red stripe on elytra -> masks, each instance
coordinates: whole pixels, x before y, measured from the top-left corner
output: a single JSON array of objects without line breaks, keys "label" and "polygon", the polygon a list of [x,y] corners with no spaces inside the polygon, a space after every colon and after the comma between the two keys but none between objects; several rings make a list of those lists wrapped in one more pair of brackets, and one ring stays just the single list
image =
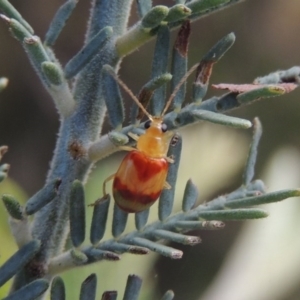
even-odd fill
[{"label": "red stripe on elytra", "polygon": [[140,152],[136,151],[134,151],[129,154],[131,154],[129,158],[133,163],[136,169],[136,173],[137,173],[139,179],[143,182],[145,182],[152,178],[157,174],[168,168],[168,164],[164,158],[160,159],[153,159]]},{"label": "red stripe on elytra", "polygon": [[140,203],[147,204],[155,202],[158,198],[161,192],[161,190],[158,191],[150,194],[146,194],[138,193],[135,191],[131,191],[126,185],[122,184],[121,180],[117,177],[115,177],[113,185],[113,190],[114,194],[117,193],[125,200],[132,203],[136,202]]}]

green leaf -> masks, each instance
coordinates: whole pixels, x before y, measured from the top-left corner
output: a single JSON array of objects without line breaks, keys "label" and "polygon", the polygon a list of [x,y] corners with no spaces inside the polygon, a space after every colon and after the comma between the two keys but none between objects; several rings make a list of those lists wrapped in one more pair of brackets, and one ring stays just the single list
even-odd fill
[{"label": "green leaf", "polygon": [[37,279],[13,293],[9,296],[3,299],[4,300],[21,300],[19,299],[26,300],[32,300],[36,299],[44,293],[46,292],[49,286],[49,282],[47,280],[43,279]]},{"label": "green leaf", "polygon": [[186,184],[185,191],[184,189],[184,194],[182,204],[182,209],[185,213],[186,212],[192,209],[195,204],[197,200],[199,195],[197,186],[193,183],[191,179],[189,179]]},{"label": "green leaf", "polygon": [[173,206],[175,192],[175,188],[177,179],[178,170],[180,162],[182,146],[182,138],[179,133],[175,133],[171,140],[167,156],[173,158],[174,162],[169,164],[169,169],[166,181],[171,187],[170,189],[163,189],[159,201],[159,220],[163,221],[171,214]]},{"label": "green leaf", "polygon": [[[170,42],[170,29],[165,25],[161,25],[157,33],[156,41],[155,46],[152,63],[151,70],[151,76],[152,80],[161,76],[163,76],[163,74],[167,74],[168,68],[168,62]],[[157,89],[156,89],[153,95],[152,101],[150,103],[149,108],[151,114],[155,116],[159,116],[164,108],[166,99],[166,85],[162,85]]]},{"label": "green leaf", "polygon": [[178,4],[171,7],[167,16],[165,19],[166,22],[175,22],[184,19],[189,16],[192,12],[192,10],[186,6],[182,4]]},{"label": "green leaf", "polygon": [[229,201],[226,202],[226,207],[232,208],[250,206],[276,202],[292,197],[296,197],[300,196],[300,190],[298,189],[288,189],[286,190],[282,190],[262,195],[237,199]]},{"label": "green leaf", "polygon": [[63,76],[63,72],[60,67],[57,63],[49,62],[43,62],[42,65],[42,70],[47,79],[51,85],[60,85],[62,84],[64,79]]},{"label": "green leaf", "polygon": [[64,300],[66,299],[65,286],[63,281],[61,277],[58,276],[54,278],[52,282],[50,294],[50,299],[53,300]]},{"label": "green leaf", "polygon": [[21,269],[32,259],[39,249],[40,247],[40,242],[37,240],[32,240],[32,241],[25,245],[7,260],[0,268],[0,286],[1,286],[13,276]]},{"label": "green leaf", "polygon": [[129,275],[127,280],[126,287],[124,295],[123,300],[137,300],[138,298],[142,283],[142,282],[141,278],[135,275]]},{"label": "green leaf", "polygon": [[116,79],[117,76],[113,68],[107,65],[105,65],[102,70],[102,89],[103,95],[106,105],[108,112],[109,119],[112,127],[116,130],[122,129],[122,124],[124,121],[124,102],[120,92],[119,85]]},{"label": "green leaf", "polygon": [[[172,82],[171,90],[174,91],[177,86],[185,75],[187,71],[188,57],[188,46],[191,29],[190,21],[188,20],[182,24],[180,29],[178,32],[176,40],[174,44],[172,56],[172,65],[171,65],[173,77]],[[173,106],[175,111],[179,111],[185,98],[186,90],[186,82],[184,82],[176,93],[176,94],[173,100]]]},{"label": "green leaf", "polygon": [[202,240],[198,237],[194,236],[189,236],[165,230],[154,230],[154,232],[150,234],[152,235],[157,239],[163,239],[165,240],[183,244],[186,245],[195,245],[200,243],[201,241]]},{"label": "green leaf", "polygon": [[208,121],[212,123],[219,124],[235,128],[246,129],[250,128],[253,124],[249,121],[244,119],[229,116],[204,110],[197,109],[199,110],[193,110],[192,114],[195,118],[195,119]]},{"label": "green leaf", "polygon": [[71,14],[76,6],[76,5],[78,1],[76,0],[71,0],[67,1],[63,4],[61,6],[56,13],[52,20],[49,28],[45,36],[45,45],[49,46],[53,46]]},{"label": "green leaf", "polygon": [[85,197],[83,184],[78,180],[74,180],[71,187],[70,198],[70,234],[72,242],[75,247],[79,247],[83,242],[85,238],[85,228],[86,224],[85,217]]},{"label": "green leaf", "polygon": [[135,245],[147,248],[155,252],[164,256],[169,257],[173,259],[179,259],[182,257],[183,253],[182,251],[172,248],[168,246],[162,245],[155,242],[153,242],[147,239],[137,237],[132,239],[132,244],[136,244]]},{"label": "green leaf", "polygon": [[90,274],[92,275],[88,276],[82,284],[81,287],[79,300],[91,300],[95,299],[96,295],[97,282],[97,278],[96,274]]},{"label": "green leaf", "polygon": [[161,5],[159,5],[154,7],[143,17],[143,18],[141,22],[142,26],[147,29],[151,29],[156,27],[165,19],[169,12],[169,8],[165,6]]},{"label": "green leaf", "polygon": [[113,34],[113,30],[111,26],[107,26],[100,30],[98,34],[93,37],[75,56],[67,63],[64,70],[66,79],[70,79],[79,73],[95,56],[106,44]]},{"label": "green leaf", "polygon": [[107,195],[107,197],[101,201],[96,203],[94,206],[93,214],[90,232],[90,240],[93,245],[96,245],[103,237],[105,233],[106,226],[110,201],[110,195]]},{"label": "green leaf", "polygon": [[8,212],[11,217],[17,220],[22,220],[24,217],[23,212],[23,208],[19,203],[14,197],[10,195],[4,194],[2,197],[3,202]]},{"label": "green leaf", "polygon": [[25,211],[27,215],[30,215],[35,213],[46,205],[50,202],[53,201],[58,194],[59,187],[61,183],[61,178],[60,180],[59,178],[52,181],[47,184],[39,191],[30,198],[27,202],[25,207]]},{"label": "green leaf", "polygon": [[122,234],[125,229],[128,217],[128,213],[125,212],[118,207],[116,203],[115,203],[114,207],[114,211],[112,227],[112,232],[114,237],[116,238],[120,235]]},{"label": "green leaf", "polygon": [[251,144],[249,151],[248,157],[243,176],[243,181],[245,185],[247,185],[253,180],[255,172],[255,167],[256,163],[257,153],[259,143],[262,133],[262,127],[260,122],[258,118],[255,118],[253,122],[253,126],[254,130],[253,131],[253,136]]},{"label": "green leaf", "polygon": [[268,215],[264,210],[258,209],[227,209],[229,210],[202,211],[198,213],[198,217],[207,220],[240,220],[255,219],[264,218],[268,216]]},{"label": "green leaf", "polygon": [[191,9],[193,14],[203,12],[217,6],[221,4],[224,4],[230,2],[230,0],[195,0],[187,3],[186,6]]},{"label": "green leaf", "polygon": [[142,230],[142,229],[146,224],[147,223],[150,211],[150,209],[146,209],[146,210],[139,212],[135,214],[135,223],[137,230]]},{"label": "green leaf", "polygon": [[237,96],[237,100],[241,103],[244,104],[258,99],[282,95],[286,93],[285,89],[279,86],[274,85],[270,85],[268,86],[258,87],[258,88],[250,90],[250,91],[242,93]]},{"label": "green leaf", "polygon": [[0,8],[3,12],[3,13],[9,17],[14,19],[21,23],[32,35],[34,31],[32,28],[27,22],[21,15],[13,6],[9,1],[5,0],[1,0],[0,3]]}]

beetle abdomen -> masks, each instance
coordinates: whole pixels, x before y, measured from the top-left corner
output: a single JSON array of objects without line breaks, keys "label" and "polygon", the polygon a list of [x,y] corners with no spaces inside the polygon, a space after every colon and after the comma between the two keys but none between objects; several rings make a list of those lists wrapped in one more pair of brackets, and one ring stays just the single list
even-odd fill
[{"label": "beetle abdomen", "polygon": [[127,212],[137,212],[142,211],[150,207],[159,197],[164,186],[168,169],[168,164],[165,158],[152,158],[139,151],[129,152],[122,162],[115,176],[113,183],[113,196],[118,206],[123,210]]}]

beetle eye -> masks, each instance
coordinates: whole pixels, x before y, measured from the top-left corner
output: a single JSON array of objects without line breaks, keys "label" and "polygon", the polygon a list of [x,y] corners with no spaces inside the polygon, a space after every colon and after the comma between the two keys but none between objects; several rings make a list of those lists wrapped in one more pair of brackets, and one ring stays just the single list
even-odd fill
[{"label": "beetle eye", "polygon": [[161,127],[162,132],[166,132],[168,129],[166,124],[164,122],[163,124],[162,122]]},{"label": "beetle eye", "polygon": [[151,120],[149,120],[144,123],[144,128],[147,129],[151,126]]}]

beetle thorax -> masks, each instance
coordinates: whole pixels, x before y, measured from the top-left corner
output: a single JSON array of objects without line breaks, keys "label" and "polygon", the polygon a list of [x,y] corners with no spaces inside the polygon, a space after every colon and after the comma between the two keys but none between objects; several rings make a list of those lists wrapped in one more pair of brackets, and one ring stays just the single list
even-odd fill
[{"label": "beetle thorax", "polygon": [[151,157],[157,158],[166,157],[167,155],[168,148],[169,144],[169,135],[163,132],[162,129],[162,120],[160,119],[154,119],[152,122],[150,127],[146,130],[144,134],[140,136],[137,142],[137,149],[142,152]]}]

